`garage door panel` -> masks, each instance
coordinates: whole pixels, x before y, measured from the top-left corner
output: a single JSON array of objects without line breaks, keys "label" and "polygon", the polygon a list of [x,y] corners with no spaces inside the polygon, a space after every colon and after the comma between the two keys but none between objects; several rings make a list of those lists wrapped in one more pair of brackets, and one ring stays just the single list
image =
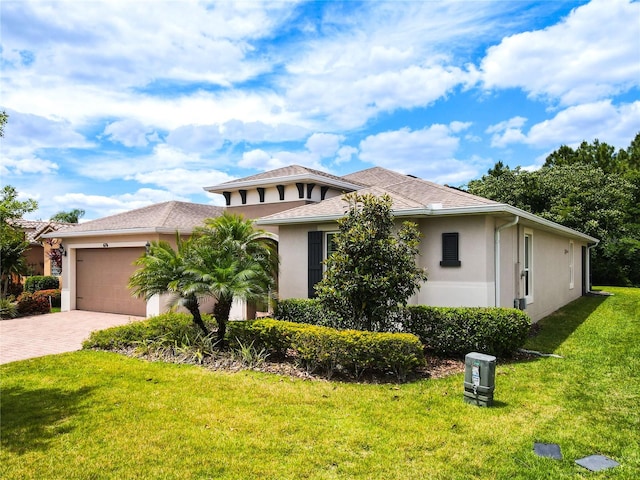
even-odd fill
[{"label": "garage door panel", "polygon": [[146,316],[146,302],[142,299],[138,299],[131,296],[131,292],[127,287],[128,280],[137,267],[132,263],[144,253],[144,248],[110,248],[108,249],[77,249],[76,254],[76,309],[142,316]]}]

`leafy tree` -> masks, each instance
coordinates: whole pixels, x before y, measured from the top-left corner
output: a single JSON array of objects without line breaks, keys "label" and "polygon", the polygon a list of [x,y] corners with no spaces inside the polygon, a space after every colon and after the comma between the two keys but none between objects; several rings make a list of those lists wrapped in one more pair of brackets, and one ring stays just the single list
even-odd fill
[{"label": "leafy tree", "polygon": [[246,220],[241,216],[226,212],[218,218],[205,220],[205,226],[196,231],[197,238],[190,256],[189,272],[195,279],[193,288],[198,291],[206,291],[208,295],[216,299],[214,314],[218,327],[218,341],[223,342],[234,298],[252,301],[265,299],[274,287],[277,276],[278,256],[275,243],[266,236],[266,232],[255,229],[251,220]]},{"label": "leafy tree", "polygon": [[1,111],[3,112],[0,112],[0,137],[4,137],[4,127],[8,120],[8,115],[5,111]]},{"label": "leafy tree", "polygon": [[367,330],[389,330],[391,318],[400,305],[405,305],[410,296],[417,292],[427,277],[425,270],[416,265],[420,235],[417,225],[405,221],[394,236],[394,218],[391,211],[392,201],[388,195],[379,197],[369,194],[361,195],[354,193],[345,196],[348,206],[348,214],[338,221],[339,233],[334,236],[334,253],[326,260],[326,274],[316,287],[319,300],[328,310],[336,312],[356,328]]},{"label": "leafy tree", "polygon": [[590,144],[584,142],[575,150],[567,146],[562,146],[547,157],[546,163],[540,170],[529,172],[517,168],[513,170],[505,169],[498,164],[480,179],[469,182],[468,189],[471,193],[512,205],[600,239],[600,244],[593,250],[592,267],[594,283],[604,284],[640,285],[640,255],[636,255],[640,248],[640,132],[626,150],[622,149],[616,153],[614,148],[597,140]]},{"label": "leafy tree", "polygon": [[18,221],[26,214],[35,211],[39,205],[32,199],[21,201],[17,199],[18,193],[14,187],[8,185],[3,187],[0,197],[0,264],[1,284],[0,297],[5,298],[9,288],[12,274],[24,274],[26,267],[23,254],[29,245],[21,228]]},{"label": "leafy tree", "polygon": [[194,276],[188,272],[191,251],[193,244],[193,239],[184,240],[176,233],[176,250],[166,241],[152,241],[147,253],[133,262],[140,267],[130,278],[128,286],[132,291],[134,296],[148,300],[155,295],[170,293],[172,296],[171,305],[182,305],[191,313],[194,322],[206,334],[210,333],[203,321],[200,312],[200,299],[205,295],[206,291],[199,291],[194,288]]},{"label": "leafy tree", "polygon": [[51,221],[70,223],[78,223],[80,218],[86,214],[85,210],[76,208],[71,210],[67,212],[63,211],[57,213],[50,218]]}]

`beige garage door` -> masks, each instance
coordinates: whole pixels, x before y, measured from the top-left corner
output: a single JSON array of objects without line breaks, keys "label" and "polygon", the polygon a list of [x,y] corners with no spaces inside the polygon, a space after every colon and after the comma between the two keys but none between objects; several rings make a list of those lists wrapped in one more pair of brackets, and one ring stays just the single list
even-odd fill
[{"label": "beige garage door", "polygon": [[76,254],[76,309],[82,310],[124,314],[140,316],[146,316],[146,301],[132,297],[130,291],[127,287],[128,279],[137,268],[133,263],[135,259],[139,258],[144,252],[144,248],[107,248],[103,249],[77,249]]}]

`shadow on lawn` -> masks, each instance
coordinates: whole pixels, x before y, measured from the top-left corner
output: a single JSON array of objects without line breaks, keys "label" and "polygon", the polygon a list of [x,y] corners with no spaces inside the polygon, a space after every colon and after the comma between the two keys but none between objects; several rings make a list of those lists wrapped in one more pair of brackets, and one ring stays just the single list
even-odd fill
[{"label": "shadow on lawn", "polygon": [[3,388],[1,399],[0,412],[2,421],[0,427],[2,448],[20,454],[33,450],[46,450],[51,440],[74,429],[72,418],[83,410],[82,401],[91,393],[92,388],[86,387],[72,391],[55,388],[45,388],[32,390],[20,387]]},{"label": "shadow on lawn", "polygon": [[526,342],[525,348],[551,353],[556,351],[576,329],[580,327],[584,322],[608,297],[603,295],[588,295],[580,298],[562,308],[541,320],[535,326],[536,334]]}]

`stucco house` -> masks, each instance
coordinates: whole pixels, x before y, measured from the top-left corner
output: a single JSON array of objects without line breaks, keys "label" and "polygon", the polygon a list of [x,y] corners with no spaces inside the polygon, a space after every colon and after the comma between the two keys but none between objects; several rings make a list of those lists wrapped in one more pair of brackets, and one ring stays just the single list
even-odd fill
[{"label": "stucco house", "polygon": [[[398,221],[410,220],[418,224],[423,237],[417,262],[428,269],[429,279],[409,302],[441,306],[498,306],[523,308],[536,321],[588,291],[589,249],[598,243],[596,239],[510,206],[478,197],[456,189],[378,167],[339,177],[309,168],[294,165],[204,188],[225,198],[225,207],[168,202],[84,223],[60,234],[67,254],[63,261],[62,308],[107,311],[137,315],[153,315],[166,309],[166,299],[160,298],[147,302],[132,298],[125,285],[134,269],[132,262],[143,253],[147,242],[162,239],[174,242],[176,231],[187,236],[206,218],[215,217],[225,209],[256,220],[257,226],[266,230],[277,240],[280,257],[279,298],[304,298],[314,296],[313,286],[322,278],[324,260],[330,252],[332,235],[337,231],[337,220],[345,214],[344,194],[355,191],[378,195],[387,194],[393,199],[393,211]],[[232,318],[251,317],[254,313],[249,306],[237,305]]]},{"label": "stucco house", "polygon": [[[536,321],[584,294],[589,288],[589,249],[597,244],[597,239],[518,209],[452,188],[382,168],[375,167],[340,177],[333,176],[301,167],[288,167],[207,188],[211,192],[224,193],[228,208],[252,212],[258,226],[277,233],[280,253],[279,298],[308,298],[314,295],[313,286],[322,278],[323,262],[330,252],[330,238],[337,230],[337,220],[345,214],[344,193],[355,191],[377,195],[387,194],[392,198],[394,215],[399,220],[410,220],[417,223],[423,236],[417,261],[428,270],[429,279],[410,303],[440,306],[497,306],[522,308]],[[287,192],[290,200],[304,204],[266,215],[262,215],[261,205],[272,207],[287,200]]]}]

